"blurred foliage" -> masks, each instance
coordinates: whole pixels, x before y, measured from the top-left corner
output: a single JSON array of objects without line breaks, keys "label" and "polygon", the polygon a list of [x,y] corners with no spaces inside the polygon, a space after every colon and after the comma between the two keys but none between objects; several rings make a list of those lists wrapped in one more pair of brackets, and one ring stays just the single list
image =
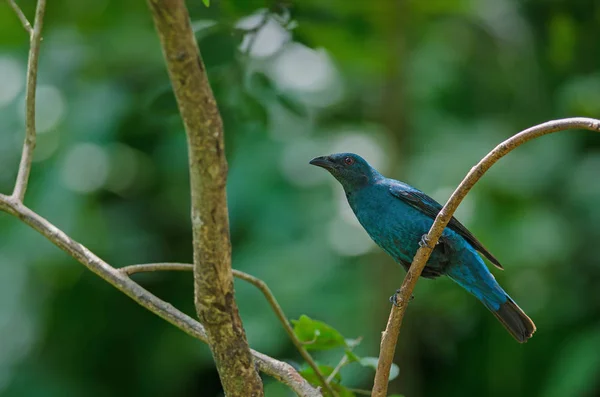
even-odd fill
[{"label": "blurred foliage", "polygon": [[[342,150],[359,152],[386,175],[407,181],[443,202],[472,165],[497,143],[520,130],[546,120],[570,116],[600,117],[600,4],[591,0],[316,1],[213,0],[207,9],[202,1],[188,1],[198,40],[224,120],[230,173],[228,186],[234,266],[266,281],[291,319],[304,314],[332,325],[343,335],[364,336],[355,353],[359,356],[376,356],[389,309],[388,296],[400,285],[404,272],[374,246],[352,216],[338,185],[324,172],[306,164],[311,157]],[[600,294],[600,265],[592,244],[600,238],[600,139],[589,132],[569,132],[546,137],[516,150],[488,173],[460,207],[457,215],[502,262],[507,270],[495,276],[538,325],[538,333],[525,345],[518,345],[477,301],[448,280],[420,281],[403,327],[397,357],[400,373],[389,389],[407,396],[591,396],[600,394]],[[48,3],[40,61],[38,100],[38,142],[27,204],[115,266],[162,261],[192,261],[186,143],[151,20],[144,1],[94,1],[56,0]],[[0,215],[0,395],[5,396],[219,396],[221,390],[208,348],[142,309],[15,219]],[[18,20],[4,1],[0,3],[0,192],[11,192],[23,140],[23,96],[28,40]],[[251,346],[290,363],[301,359],[259,291],[236,280],[236,294]],[[190,274],[136,274],[139,283],[188,313],[194,314]],[[350,364],[340,371],[345,387],[370,389],[373,372]],[[291,391],[266,377],[266,396],[289,396]],[[318,351],[321,365],[336,366],[341,350]],[[33,17],[34,0],[21,0],[26,15]]]}]

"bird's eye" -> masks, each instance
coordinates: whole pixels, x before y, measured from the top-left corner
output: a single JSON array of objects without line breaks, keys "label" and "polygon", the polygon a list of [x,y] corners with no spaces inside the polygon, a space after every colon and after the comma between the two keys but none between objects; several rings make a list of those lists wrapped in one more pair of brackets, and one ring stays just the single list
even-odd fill
[{"label": "bird's eye", "polygon": [[354,158],[347,156],[349,157],[345,157],[344,160],[343,160],[346,165],[349,166],[353,164],[354,164],[355,161]]}]

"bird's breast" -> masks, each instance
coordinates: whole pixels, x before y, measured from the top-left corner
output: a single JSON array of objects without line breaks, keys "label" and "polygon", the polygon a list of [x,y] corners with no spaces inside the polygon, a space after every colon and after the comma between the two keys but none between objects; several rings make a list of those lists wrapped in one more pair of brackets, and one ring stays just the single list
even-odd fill
[{"label": "bird's breast", "polygon": [[356,193],[348,197],[349,202],[358,220],[373,240],[382,248],[397,260],[411,261],[417,249],[421,236],[427,232],[431,226],[432,220],[412,207],[394,197],[387,190],[384,192],[377,192],[368,194]]}]

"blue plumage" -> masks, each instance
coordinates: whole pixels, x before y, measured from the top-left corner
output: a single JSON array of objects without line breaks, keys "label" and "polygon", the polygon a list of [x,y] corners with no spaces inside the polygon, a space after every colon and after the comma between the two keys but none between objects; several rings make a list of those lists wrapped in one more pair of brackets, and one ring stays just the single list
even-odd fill
[{"label": "blue plumage", "polygon": [[[434,219],[442,208],[440,204],[422,192],[402,182],[384,177],[359,156],[351,153],[341,153],[313,159],[311,164],[325,168],[342,184],[351,207],[359,221],[373,240],[407,270],[417,250],[422,237],[429,231]],[[446,275],[480,300],[498,319],[518,342],[525,342],[535,332],[535,325],[499,285],[481,258],[480,253],[490,260],[496,267],[502,268],[498,260],[456,219],[452,218],[434,250],[422,274],[423,277],[430,278]]]}]

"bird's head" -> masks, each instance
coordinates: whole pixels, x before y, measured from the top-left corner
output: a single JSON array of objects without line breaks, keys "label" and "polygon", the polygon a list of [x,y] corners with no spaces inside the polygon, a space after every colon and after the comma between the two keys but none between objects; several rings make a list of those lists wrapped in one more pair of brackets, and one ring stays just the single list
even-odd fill
[{"label": "bird's head", "polygon": [[324,168],[332,174],[342,185],[346,190],[359,188],[373,182],[382,176],[373,168],[363,158],[356,154],[350,153],[338,153],[327,156],[316,157],[310,161],[310,164]]}]

